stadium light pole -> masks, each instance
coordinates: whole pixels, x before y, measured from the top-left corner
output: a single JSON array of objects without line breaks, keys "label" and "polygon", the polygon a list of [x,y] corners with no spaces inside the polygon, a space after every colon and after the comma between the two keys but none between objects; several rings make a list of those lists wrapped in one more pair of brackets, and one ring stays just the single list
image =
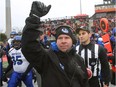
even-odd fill
[{"label": "stadium light pole", "polygon": [[12,28],[11,25],[11,9],[10,0],[5,0],[6,8],[5,6],[6,10],[6,31],[5,33],[9,39],[10,36],[10,33],[12,29],[10,28]]},{"label": "stadium light pole", "polygon": [[80,14],[82,14],[82,5],[81,0],[80,1]]}]

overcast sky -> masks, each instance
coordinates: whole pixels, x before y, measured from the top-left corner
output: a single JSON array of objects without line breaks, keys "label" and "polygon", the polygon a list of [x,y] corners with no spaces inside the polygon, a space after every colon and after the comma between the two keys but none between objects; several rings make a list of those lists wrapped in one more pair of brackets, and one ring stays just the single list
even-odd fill
[{"label": "overcast sky", "polygon": [[[43,19],[48,18],[55,18],[69,16],[74,16],[78,14],[80,14],[80,0],[37,0],[40,1],[44,2],[47,5],[51,4],[52,6],[51,10],[50,11],[46,16],[42,17]],[[11,20],[12,28],[16,28],[20,29],[23,28],[24,24],[25,24],[25,20],[28,15],[29,14],[32,2],[36,0],[10,0],[11,2]],[[87,15],[91,16],[95,13],[94,10],[94,5],[98,4],[102,4],[103,2],[103,0],[81,0],[82,14],[89,14]],[[2,31],[4,32],[5,30],[5,25],[6,27],[5,20],[5,1],[7,0],[0,0],[0,31],[4,30]]]}]

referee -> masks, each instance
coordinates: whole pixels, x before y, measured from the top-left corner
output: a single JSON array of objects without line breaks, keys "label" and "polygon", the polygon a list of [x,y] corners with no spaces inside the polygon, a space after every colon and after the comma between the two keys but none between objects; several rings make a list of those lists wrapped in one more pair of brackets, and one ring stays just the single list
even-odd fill
[{"label": "referee", "polygon": [[[89,81],[90,87],[109,87],[109,83],[111,79],[110,72],[109,64],[107,58],[107,56],[105,48],[104,48],[101,46],[97,44],[92,43],[91,40],[91,35],[92,35],[88,27],[82,26],[80,27],[76,30],[76,31],[78,35],[80,43],[81,44],[77,46],[76,49],[78,54],[81,55],[81,56],[84,60],[86,67],[92,71],[91,76],[88,77],[92,77],[88,79],[90,80]],[[101,86],[100,82],[101,80],[103,84]]]}]

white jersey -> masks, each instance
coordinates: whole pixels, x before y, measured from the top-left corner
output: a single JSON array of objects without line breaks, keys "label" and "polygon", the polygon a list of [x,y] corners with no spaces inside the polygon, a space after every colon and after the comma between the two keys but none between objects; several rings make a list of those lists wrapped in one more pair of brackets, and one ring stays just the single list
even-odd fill
[{"label": "white jersey", "polygon": [[17,50],[13,48],[12,47],[9,51],[9,55],[11,56],[13,63],[13,67],[14,71],[20,73],[24,73],[26,70],[29,64],[29,63],[25,58],[21,51],[21,48]]},{"label": "white jersey", "polygon": [[8,43],[11,49],[12,45],[13,38],[9,38],[11,39],[8,39]]}]

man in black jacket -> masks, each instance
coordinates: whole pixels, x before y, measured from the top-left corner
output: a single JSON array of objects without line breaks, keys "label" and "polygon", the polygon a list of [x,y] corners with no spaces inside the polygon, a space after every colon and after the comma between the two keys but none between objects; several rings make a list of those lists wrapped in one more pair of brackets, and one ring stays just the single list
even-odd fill
[{"label": "man in black jacket", "polygon": [[40,18],[48,13],[51,7],[51,5],[47,6],[40,2],[34,1],[32,4],[31,12],[29,17],[26,20],[26,24],[23,30],[22,41],[22,51],[24,55],[26,58],[30,63],[37,71],[41,76],[42,80],[42,87],[88,87],[88,80],[86,68],[84,64],[84,62],[82,58],[78,55],[76,53],[75,47],[73,46],[75,42],[75,39],[71,30],[71,27],[67,26],[59,26],[56,30],[56,43],[57,49],[53,49],[52,47],[49,49],[48,50],[44,49],[40,43],[39,35],[41,32],[39,26],[41,26]]},{"label": "man in black jacket", "polygon": [[[78,54],[81,55],[82,59],[83,58],[87,68],[88,68],[92,71],[92,75],[90,79],[89,80],[90,87],[104,87],[108,87],[109,85],[110,79],[111,81],[110,70],[107,58],[107,56],[105,48],[104,48],[101,46],[97,44],[92,43],[90,39],[91,39],[91,33],[88,27],[86,26],[81,26],[81,27],[77,29],[78,37],[79,35],[80,45],[79,44],[76,48]],[[100,86],[100,82],[99,82],[100,80],[104,82],[103,83],[102,86]]]}]

